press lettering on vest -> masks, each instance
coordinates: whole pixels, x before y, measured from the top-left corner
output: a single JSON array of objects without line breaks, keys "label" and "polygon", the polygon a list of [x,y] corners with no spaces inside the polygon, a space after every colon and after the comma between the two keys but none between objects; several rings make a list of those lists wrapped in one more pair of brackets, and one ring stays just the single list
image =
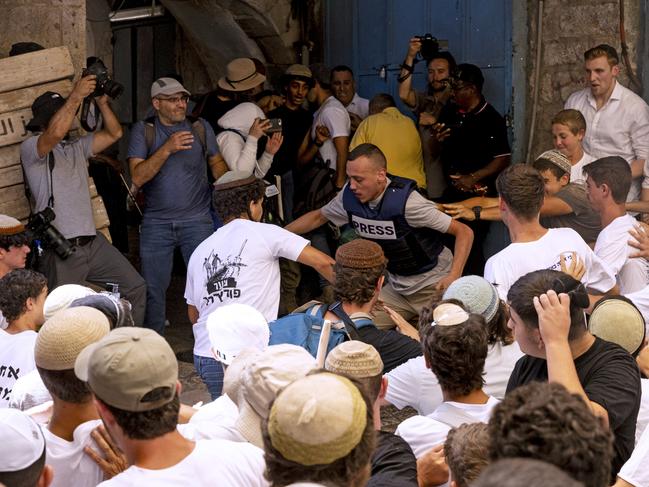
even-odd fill
[{"label": "press lettering on vest", "polygon": [[389,220],[369,220],[352,214],[352,224],[357,234],[364,238],[376,240],[396,240],[396,233],[393,221]]}]

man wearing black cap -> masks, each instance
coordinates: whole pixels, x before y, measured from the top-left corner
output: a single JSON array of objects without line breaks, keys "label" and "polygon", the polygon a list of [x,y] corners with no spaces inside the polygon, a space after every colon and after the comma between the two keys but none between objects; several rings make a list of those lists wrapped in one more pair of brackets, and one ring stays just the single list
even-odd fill
[{"label": "man wearing black cap", "polygon": [[[585,118],[588,129],[582,143],[585,151],[596,159],[608,156],[621,156],[631,165],[633,178],[637,178],[643,174],[643,167],[649,155],[649,107],[643,99],[627,88],[618,83],[617,78],[620,72],[619,59],[616,49],[606,44],[601,44],[587,50],[584,54],[585,79],[587,87],[571,94],[565,104],[564,108],[579,110]],[[637,200],[640,192],[639,181],[635,180],[631,186],[627,199],[629,201]],[[643,200],[649,199],[649,186],[647,178],[643,183]]]},{"label": "man wearing black cap", "polygon": [[442,109],[437,127],[438,139],[443,140],[441,158],[445,176],[449,185],[444,195],[446,200],[455,200],[475,193],[477,187],[485,188],[486,194],[490,196],[496,196],[495,183],[496,176],[510,163],[510,151],[504,118],[484,99],[482,92],[484,78],[480,68],[471,64],[459,64],[451,80],[452,94],[452,102]]},{"label": "man wearing black cap", "polygon": [[[498,175],[510,162],[510,150],[504,118],[487,102],[482,94],[484,78],[480,68],[471,64],[459,64],[451,79],[452,99],[441,111],[438,122],[434,127],[435,134],[442,147],[440,157],[447,186],[442,199],[446,201],[456,201],[479,195],[486,196],[496,196],[495,180]],[[470,223],[476,239],[467,263],[466,273],[482,275],[485,262],[483,245],[489,230],[490,223],[479,221],[479,214],[476,222]]]},{"label": "man wearing black cap", "polygon": [[120,252],[108,242],[102,234],[96,232],[88,183],[87,158],[106,149],[122,136],[122,128],[109,104],[107,94],[95,98],[103,120],[103,129],[78,138],[70,137],[70,132],[77,112],[85,97],[90,96],[96,89],[96,75],[81,77],[75,84],[69,97],[65,99],[59,93],[47,92],[37,98],[32,105],[33,118],[26,127],[35,134],[23,142],[20,149],[25,176],[35,202],[34,212],[39,212],[48,207],[52,208],[57,216],[51,223],[76,249],[65,261],[51,249],[45,249],[41,262],[41,271],[47,275],[51,290],[61,284],[89,282],[103,287],[109,282],[118,284],[120,290],[132,304],[135,323],[142,324],[144,317],[146,288],[143,279]]}]

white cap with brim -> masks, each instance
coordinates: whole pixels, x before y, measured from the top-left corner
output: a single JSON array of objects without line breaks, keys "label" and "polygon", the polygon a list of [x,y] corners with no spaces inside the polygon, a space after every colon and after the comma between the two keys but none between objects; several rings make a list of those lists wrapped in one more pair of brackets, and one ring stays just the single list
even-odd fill
[{"label": "white cap with brim", "polygon": [[10,408],[2,408],[0,412],[0,437],[6,446],[0,458],[0,472],[16,472],[27,468],[34,464],[43,454],[45,447],[45,440],[42,431],[35,421],[22,411]]},{"label": "white cap with brim", "polygon": [[238,303],[234,303],[225,306],[221,306],[208,315],[206,324],[213,352],[217,360],[227,365],[231,364],[233,359],[244,349],[251,348],[263,351],[268,347],[270,335],[268,325],[264,317],[260,312],[248,305]]}]

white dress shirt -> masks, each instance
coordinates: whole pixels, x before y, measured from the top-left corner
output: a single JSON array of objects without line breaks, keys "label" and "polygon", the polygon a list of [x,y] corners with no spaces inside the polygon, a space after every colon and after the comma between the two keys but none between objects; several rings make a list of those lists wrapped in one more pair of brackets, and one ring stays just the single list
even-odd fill
[{"label": "white dress shirt", "polygon": [[[630,163],[636,159],[648,160],[649,154],[649,107],[642,98],[615,81],[615,86],[609,100],[598,111],[595,99],[589,87],[571,94],[565,104],[565,109],[577,109],[582,113],[586,121],[586,133],[583,142],[584,150],[596,159],[608,156],[621,156]],[[631,187],[628,200],[638,200],[640,185],[635,182]]]}]

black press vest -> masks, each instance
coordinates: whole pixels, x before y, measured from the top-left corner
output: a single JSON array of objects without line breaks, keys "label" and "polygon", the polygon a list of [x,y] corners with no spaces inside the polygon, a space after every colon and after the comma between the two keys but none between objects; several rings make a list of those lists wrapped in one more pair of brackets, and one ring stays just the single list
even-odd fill
[{"label": "black press vest", "polygon": [[381,246],[388,260],[387,270],[394,274],[406,276],[419,274],[432,269],[437,265],[438,256],[443,248],[441,233],[430,228],[420,227],[416,228],[409,225],[405,217],[406,202],[412,191],[416,189],[416,181],[409,179],[390,175],[390,182],[378,206],[373,209],[367,204],[362,204],[346,185],[343,195],[343,206],[348,215],[349,223],[360,237],[373,241]]}]

